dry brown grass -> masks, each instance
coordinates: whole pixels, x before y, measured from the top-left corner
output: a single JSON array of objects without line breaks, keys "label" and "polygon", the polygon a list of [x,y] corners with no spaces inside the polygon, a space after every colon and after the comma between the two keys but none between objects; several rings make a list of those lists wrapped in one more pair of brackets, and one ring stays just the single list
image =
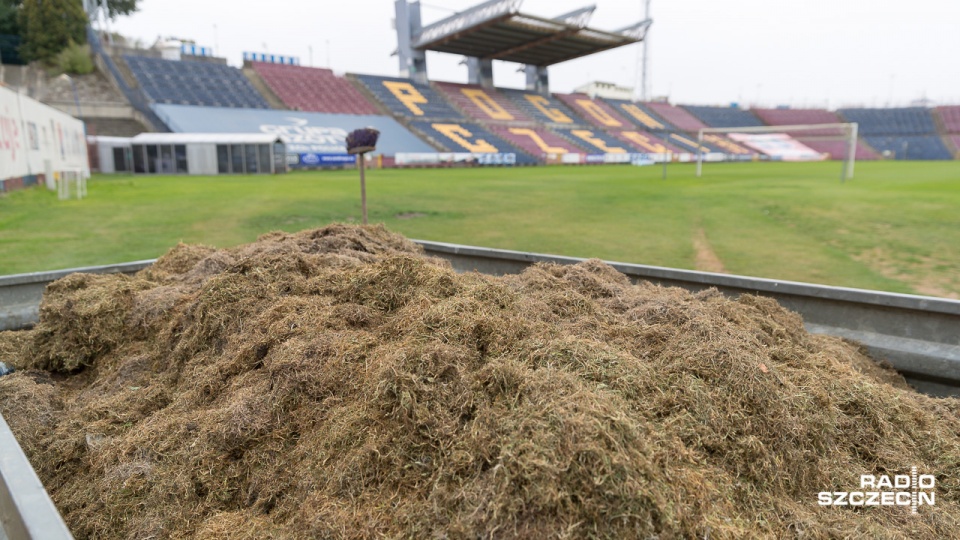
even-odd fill
[{"label": "dry brown grass", "polygon": [[[180,245],[138,276],[72,276],[50,286],[35,330],[0,334],[0,348],[21,371],[0,379],[0,406],[74,533],[81,538],[211,537],[234,538],[949,538],[960,528],[960,423],[957,402],[916,395],[896,375],[876,365],[854,345],[804,332],[801,319],[770,300],[633,285],[597,260],[569,267],[536,266],[519,275],[501,278],[454,273],[445,263],[423,257],[416,245],[381,228],[336,226],[290,235],[274,233],[230,251]],[[905,508],[822,508],[816,504],[818,491],[854,489],[861,473],[903,473],[912,465],[937,476],[937,504],[912,517]]]}]

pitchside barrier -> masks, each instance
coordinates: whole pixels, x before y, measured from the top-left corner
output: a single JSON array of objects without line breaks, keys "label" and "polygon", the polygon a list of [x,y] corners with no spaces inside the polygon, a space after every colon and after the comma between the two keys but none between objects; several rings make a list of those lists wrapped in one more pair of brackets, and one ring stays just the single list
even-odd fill
[{"label": "pitchside barrier", "polygon": [[[621,153],[587,154],[578,153],[548,154],[541,156],[546,163],[574,165],[589,164],[635,164],[649,162],[662,163],[663,161],[683,163],[690,163],[696,161],[697,155],[693,153],[658,153]],[[396,165],[408,167],[426,167],[442,165],[467,164],[490,166],[512,166],[517,164],[516,154],[507,153],[401,153],[396,154]],[[746,156],[713,152],[701,155],[704,161],[712,162],[766,160],[774,160],[766,156]]]},{"label": "pitchside barrier", "polygon": [[[960,323],[960,301],[802,283],[612,262],[612,266],[635,282],[645,281],[665,286],[676,286],[694,291],[715,288],[725,295],[755,294],[774,298],[786,307],[801,314],[809,331],[855,340],[863,344],[874,358],[888,360],[918,391],[939,396],[960,396],[960,335],[955,331]],[[0,516],[0,540],[41,539],[70,539],[70,534],[5,422],[0,415]],[[40,300],[46,284],[76,272],[133,274],[152,264],[152,260],[129,263],[0,277],[0,330],[27,328],[38,320]],[[417,241],[428,255],[448,260],[456,271],[475,271],[492,275],[517,273],[536,263],[577,264],[585,259],[423,241]]]},{"label": "pitchside barrier", "polygon": [[[710,273],[651,266],[612,262],[612,266],[635,282],[645,281],[667,286],[675,286],[695,291],[714,288],[727,295],[754,294],[774,298],[785,307],[802,315],[808,330],[814,333],[833,335],[863,343],[874,358],[888,361],[917,389],[928,394],[960,396],[960,332],[960,301],[945,299],[732,275]],[[115,273],[134,273],[154,262],[149,261],[0,277],[0,330],[23,328],[37,322],[42,292],[48,283],[74,272]],[[428,255],[448,259],[457,271],[474,271],[494,275],[517,273],[534,263],[576,264],[584,259],[423,241],[418,241]]]}]

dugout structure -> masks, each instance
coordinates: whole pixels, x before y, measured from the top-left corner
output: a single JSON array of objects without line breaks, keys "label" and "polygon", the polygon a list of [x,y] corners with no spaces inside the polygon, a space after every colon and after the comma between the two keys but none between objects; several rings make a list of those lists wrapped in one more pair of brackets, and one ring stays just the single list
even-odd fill
[{"label": "dugout structure", "polygon": [[425,27],[421,23],[420,4],[406,0],[395,0],[396,16],[395,23],[398,39],[397,52],[401,76],[423,84],[428,82],[426,59],[426,50],[463,55],[467,60],[469,84],[493,87],[492,60],[498,60],[523,64],[527,90],[549,95],[548,66],[642,41],[653,20],[647,19],[614,31],[606,31],[589,28],[588,24],[596,7],[590,6],[553,18],[548,18],[520,13],[521,0],[490,0]]}]

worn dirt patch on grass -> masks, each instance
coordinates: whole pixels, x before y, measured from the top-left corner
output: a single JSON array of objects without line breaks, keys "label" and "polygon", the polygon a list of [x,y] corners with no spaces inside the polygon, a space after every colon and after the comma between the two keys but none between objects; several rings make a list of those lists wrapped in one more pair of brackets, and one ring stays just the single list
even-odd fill
[{"label": "worn dirt patch on grass", "polygon": [[914,261],[906,261],[896,257],[887,249],[879,247],[864,251],[853,257],[857,261],[869,266],[886,278],[898,280],[908,284],[920,294],[953,299],[960,299],[960,274],[943,272],[942,268],[948,264],[944,261],[940,261],[930,257],[919,257]]},{"label": "worn dirt patch on grass", "polygon": [[702,227],[698,227],[695,232],[693,242],[695,253],[695,266],[697,270],[702,271],[718,273],[726,273],[726,270],[722,262],[713,250]]}]

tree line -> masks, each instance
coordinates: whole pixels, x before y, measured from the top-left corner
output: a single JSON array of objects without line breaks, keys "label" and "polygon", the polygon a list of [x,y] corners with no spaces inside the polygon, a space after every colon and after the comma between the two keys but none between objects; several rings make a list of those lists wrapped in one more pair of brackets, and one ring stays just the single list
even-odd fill
[{"label": "tree line", "polygon": [[[18,51],[21,58],[26,62],[36,61],[49,62],[70,45],[86,43],[86,27],[89,21],[83,5],[83,0],[0,0],[0,35],[12,35],[20,37],[21,43]],[[137,11],[139,0],[94,0],[94,3],[105,7],[110,18],[130,14]]]}]

